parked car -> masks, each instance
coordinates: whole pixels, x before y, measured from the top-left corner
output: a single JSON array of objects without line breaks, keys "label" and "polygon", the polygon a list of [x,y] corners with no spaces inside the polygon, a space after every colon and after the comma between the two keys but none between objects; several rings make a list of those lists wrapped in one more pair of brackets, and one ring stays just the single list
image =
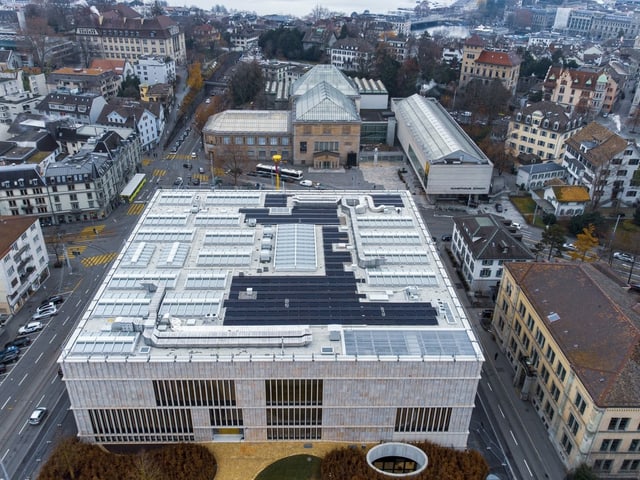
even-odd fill
[{"label": "parked car", "polygon": [[522,227],[520,223],[516,222],[512,222],[511,225],[511,227],[513,227],[517,229],[518,230],[520,230]]},{"label": "parked car", "polygon": [[33,315],[32,316],[32,320],[37,320],[44,319],[48,318],[57,314],[58,312],[57,308],[55,306],[51,305],[51,306],[40,309]]},{"label": "parked car", "polygon": [[20,352],[19,347],[11,346],[1,351],[0,352],[0,364],[10,363],[17,359]]},{"label": "parked car", "polygon": [[174,180],[174,185],[177,186],[181,186],[183,184],[183,180],[182,177],[177,177],[175,181]]},{"label": "parked car", "polygon": [[28,337],[17,337],[12,341],[5,344],[5,349],[6,349],[13,346],[19,348],[24,347],[30,345],[31,341],[32,340]]},{"label": "parked car", "polygon": [[45,302],[42,303],[52,303],[57,306],[61,305],[65,300],[63,296],[61,295],[52,295],[54,296],[50,296]]},{"label": "parked car", "polygon": [[576,248],[573,243],[564,243],[562,246],[564,250],[575,251],[576,249]]},{"label": "parked car", "polygon": [[49,302],[41,304],[36,310],[36,313],[40,313],[44,311],[53,309],[57,310],[57,309],[54,303],[50,302]]},{"label": "parked car", "polygon": [[196,152],[192,152],[191,154],[191,158],[194,159],[198,158],[197,157],[197,156]]},{"label": "parked car", "polygon": [[37,332],[37,331],[42,330],[43,326],[42,322],[36,321],[34,322],[30,322],[26,324],[18,329],[18,334],[21,335],[25,335]]},{"label": "parked car", "polygon": [[6,366],[4,364],[0,364],[0,374],[2,374],[6,373]]},{"label": "parked car", "polygon": [[192,164],[188,162],[184,162],[186,163],[183,163],[183,167],[190,170],[192,169]]},{"label": "parked car", "polygon": [[306,187],[311,187],[313,186],[313,182],[311,180],[305,179],[299,182],[300,185]]},{"label": "parked car", "polygon": [[37,407],[32,413],[28,421],[30,425],[37,425],[41,423],[43,421],[47,414],[47,409],[44,407]]},{"label": "parked car", "polygon": [[450,242],[452,240],[452,236],[450,235],[443,235],[441,238],[442,241],[445,242]]},{"label": "parked car", "polygon": [[198,171],[200,174],[204,174],[205,172],[205,168],[201,167],[199,167]]},{"label": "parked car", "polygon": [[501,203],[497,203],[496,202],[495,207],[496,212],[500,213],[504,210],[502,205]]},{"label": "parked car", "polygon": [[192,185],[196,186],[200,185],[200,181],[199,178],[192,178],[191,182],[192,184]]}]

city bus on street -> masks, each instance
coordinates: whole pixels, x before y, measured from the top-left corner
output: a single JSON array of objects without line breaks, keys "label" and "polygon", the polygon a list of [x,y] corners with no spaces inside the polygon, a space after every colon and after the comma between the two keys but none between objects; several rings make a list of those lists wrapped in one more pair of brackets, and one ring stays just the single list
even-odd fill
[{"label": "city bus on street", "polygon": [[146,175],[141,173],[139,174],[135,174],[126,186],[125,186],[120,195],[121,199],[126,202],[129,203],[133,202],[136,197],[140,192],[146,182]]},{"label": "city bus on street", "polygon": [[[294,169],[286,168],[279,167],[279,171],[280,177],[284,180],[302,180],[303,176],[303,171]],[[255,170],[257,174],[263,176],[276,176],[276,165],[257,164]]]}]

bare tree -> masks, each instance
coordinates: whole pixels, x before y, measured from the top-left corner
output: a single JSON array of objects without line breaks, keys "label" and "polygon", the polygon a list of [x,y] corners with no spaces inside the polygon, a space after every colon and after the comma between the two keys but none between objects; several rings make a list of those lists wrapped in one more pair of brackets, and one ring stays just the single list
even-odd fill
[{"label": "bare tree", "polygon": [[22,39],[25,50],[33,55],[33,61],[35,66],[44,67],[47,57],[48,52],[47,41],[54,33],[53,29],[49,25],[45,17],[30,16],[25,18],[25,28],[19,31],[19,34]]},{"label": "bare tree", "polygon": [[242,174],[247,172],[250,168],[250,164],[243,146],[234,143],[235,138],[231,138],[231,143],[224,148],[222,155],[223,157],[220,163],[220,165],[224,171],[226,173],[232,177],[234,186],[237,186],[239,178]]},{"label": "bare tree", "polygon": [[320,5],[316,5],[312,10],[310,14],[310,18],[314,23],[318,21],[323,19],[327,19],[331,17],[331,13],[329,9]]}]

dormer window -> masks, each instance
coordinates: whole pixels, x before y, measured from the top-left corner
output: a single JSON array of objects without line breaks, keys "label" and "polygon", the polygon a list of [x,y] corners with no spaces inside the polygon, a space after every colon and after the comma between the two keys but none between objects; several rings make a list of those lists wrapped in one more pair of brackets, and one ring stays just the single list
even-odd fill
[{"label": "dormer window", "polygon": [[553,126],[553,130],[556,130],[556,132],[559,128],[559,122],[555,121],[557,122],[554,122]]},{"label": "dormer window", "polygon": [[531,124],[531,115],[527,115],[526,120],[525,118],[525,123],[530,124]]},{"label": "dormer window", "polygon": [[519,111],[516,116],[516,120],[519,121],[523,120],[522,119],[522,115]]},{"label": "dormer window", "polygon": [[546,118],[543,122],[543,126],[544,128],[548,128],[549,126],[549,120],[547,119]]}]

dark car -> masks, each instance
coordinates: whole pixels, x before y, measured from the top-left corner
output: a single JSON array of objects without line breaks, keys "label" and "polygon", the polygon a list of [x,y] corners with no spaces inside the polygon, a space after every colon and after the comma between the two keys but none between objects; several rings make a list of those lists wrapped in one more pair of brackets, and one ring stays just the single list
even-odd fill
[{"label": "dark car", "polygon": [[446,242],[450,242],[452,240],[452,236],[450,235],[443,235],[441,238],[442,241]]},{"label": "dark car", "polygon": [[24,347],[30,345],[31,341],[32,340],[28,337],[20,337],[16,338],[12,341],[5,344],[5,349],[7,349],[10,347],[15,347],[19,348]]},{"label": "dark car", "polygon": [[17,360],[20,350],[16,346],[12,346],[7,348],[0,352],[0,363],[9,363]]},{"label": "dark car", "polygon": [[192,184],[192,185],[196,186],[200,185],[200,181],[199,178],[192,178],[191,182]]},{"label": "dark car", "polygon": [[187,169],[191,170],[193,167],[191,163],[185,162],[187,163],[183,163],[183,167]]},{"label": "dark car", "polygon": [[500,213],[504,210],[502,205],[501,203],[497,203],[496,202],[495,207],[496,212]]},{"label": "dark car", "polygon": [[61,304],[65,301],[64,297],[61,295],[53,295],[48,298],[46,302],[42,302],[45,303],[52,303],[57,306]]}]

